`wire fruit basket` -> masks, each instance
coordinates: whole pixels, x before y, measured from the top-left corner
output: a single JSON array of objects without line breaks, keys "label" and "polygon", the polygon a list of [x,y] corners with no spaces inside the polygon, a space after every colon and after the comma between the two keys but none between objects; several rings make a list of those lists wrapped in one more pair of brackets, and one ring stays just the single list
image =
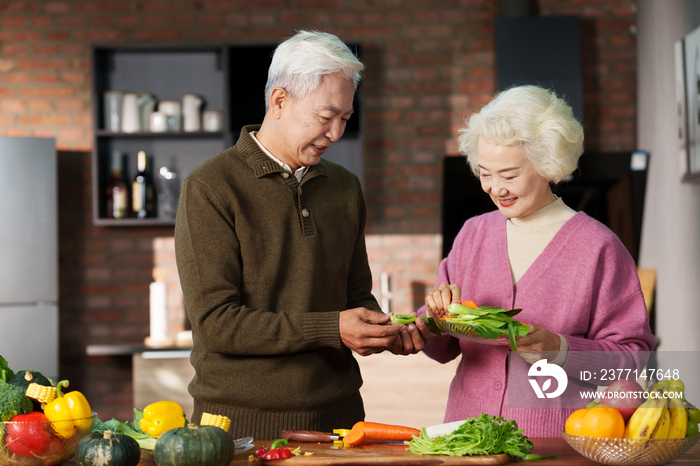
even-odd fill
[{"label": "wire fruit basket", "polygon": [[589,459],[602,464],[612,466],[650,466],[661,465],[678,457],[694,446],[700,439],[700,435],[676,439],[650,439],[644,440],[636,439],[599,438],[569,435],[562,431],[562,437],[575,451]]}]

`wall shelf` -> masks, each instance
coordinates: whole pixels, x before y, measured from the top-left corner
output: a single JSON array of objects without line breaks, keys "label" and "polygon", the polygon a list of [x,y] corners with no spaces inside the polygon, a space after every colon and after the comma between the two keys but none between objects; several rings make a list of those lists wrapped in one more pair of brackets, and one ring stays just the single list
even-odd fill
[{"label": "wall shelf", "polygon": [[136,132],[132,133],[114,132],[103,130],[96,130],[96,138],[142,138],[165,139],[176,139],[180,138],[184,139],[205,138],[213,138],[220,139],[226,136],[223,131],[215,132],[167,132],[163,133],[149,132]]},{"label": "wall shelf", "polygon": [[[202,46],[174,45],[93,45],[91,50],[93,139],[92,162],[92,209],[94,225],[111,227],[172,226],[174,222],[161,217],[146,219],[112,219],[105,217],[106,187],[110,172],[112,153],[117,152],[126,157],[123,167],[124,177],[129,185],[136,172],[136,156],[139,151],[146,151],[157,190],[162,188],[158,174],[162,166],[176,174],[179,181],[206,160],[234,144],[243,125],[261,123],[265,113],[264,90],[267,78],[267,73],[276,44],[238,45],[215,44]],[[108,90],[150,93],[156,101],[171,100],[182,101],[183,94],[194,93],[203,98],[202,110],[221,110],[223,118],[223,130],[218,132],[142,132],[130,133],[107,131],[105,123],[103,95]],[[361,102],[359,91],[355,98],[355,115],[347,126],[345,137],[358,138]],[[350,45],[359,56],[359,45]],[[162,202],[159,202],[158,213],[162,212]]]}]

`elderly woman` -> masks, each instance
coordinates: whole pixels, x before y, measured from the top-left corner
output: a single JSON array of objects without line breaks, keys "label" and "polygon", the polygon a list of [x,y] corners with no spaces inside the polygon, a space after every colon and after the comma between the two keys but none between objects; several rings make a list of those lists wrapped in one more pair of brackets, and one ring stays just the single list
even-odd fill
[{"label": "elderly woman", "polygon": [[[518,353],[510,351],[508,342],[485,344],[445,335],[429,339],[424,352],[442,364],[463,355],[451,385],[444,422],[477,416],[482,412],[514,420],[531,437],[559,437],[568,415],[592,399],[582,399],[580,391],[595,391],[597,385],[608,385],[612,380],[596,380],[594,385],[580,379],[585,373],[600,375],[603,369],[628,368],[641,370],[647,360],[637,352],[651,351],[656,343],[650,331],[647,313],[634,262],[616,234],[584,213],[574,211],[555,195],[551,187],[575,170],[583,147],[583,129],[566,103],[550,91],[532,85],[505,90],[479,112],[471,116],[459,139],[459,147],[485,191],[499,209],[466,221],[447,256],[440,265],[438,283],[426,300],[418,315],[443,316],[450,304],[471,299],[478,305],[523,309],[515,318],[530,325],[529,334],[516,338]],[[539,369],[544,363],[559,366],[567,375],[559,382],[569,386],[561,396],[540,400],[531,384],[538,382],[530,368]]]}]

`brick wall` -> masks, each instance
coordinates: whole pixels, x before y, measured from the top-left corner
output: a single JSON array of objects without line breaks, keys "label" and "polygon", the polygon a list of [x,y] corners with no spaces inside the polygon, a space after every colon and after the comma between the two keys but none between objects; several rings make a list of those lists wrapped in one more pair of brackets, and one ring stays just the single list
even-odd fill
[{"label": "brick wall", "polygon": [[[59,151],[61,376],[73,380],[73,385],[86,393],[100,417],[131,417],[131,360],[121,357],[86,357],[86,344],[140,341],[148,334],[148,287],[154,265],[170,263],[172,228],[106,228],[93,226],[90,211],[90,160],[91,138],[89,49],[91,43],[275,43],[300,28],[327,30],[350,42],[361,42],[367,70],[364,86],[364,142],[365,188],[369,211],[368,244],[377,290],[381,271],[391,273],[395,311],[409,311],[422,301],[425,288],[433,285],[440,256],[441,157],[455,153],[455,135],[467,113],[488,101],[495,88],[493,37],[497,0],[155,0],[143,1],[131,0],[0,1],[0,135],[56,137]],[[636,104],[635,7],[634,0],[539,0],[541,15],[578,15],[581,19],[586,147],[610,151],[635,149]]]}]

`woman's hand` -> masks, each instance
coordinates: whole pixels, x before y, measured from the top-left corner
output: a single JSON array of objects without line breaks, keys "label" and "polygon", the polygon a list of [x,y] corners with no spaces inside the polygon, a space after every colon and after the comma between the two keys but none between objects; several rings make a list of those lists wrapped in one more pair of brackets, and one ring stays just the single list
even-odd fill
[{"label": "woman's hand", "polygon": [[541,359],[547,359],[549,363],[557,357],[560,347],[560,337],[541,326],[533,324],[528,324],[530,329],[527,335],[522,337],[516,337],[516,343],[519,355],[529,363],[532,364]]},{"label": "woman's hand", "polygon": [[455,303],[459,303],[461,299],[461,288],[457,285],[452,285],[442,284],[438,287],[433,289],[425,298],[426,314],[430,317],[439,318],[447,314],[447,309],[450,304]]}]

